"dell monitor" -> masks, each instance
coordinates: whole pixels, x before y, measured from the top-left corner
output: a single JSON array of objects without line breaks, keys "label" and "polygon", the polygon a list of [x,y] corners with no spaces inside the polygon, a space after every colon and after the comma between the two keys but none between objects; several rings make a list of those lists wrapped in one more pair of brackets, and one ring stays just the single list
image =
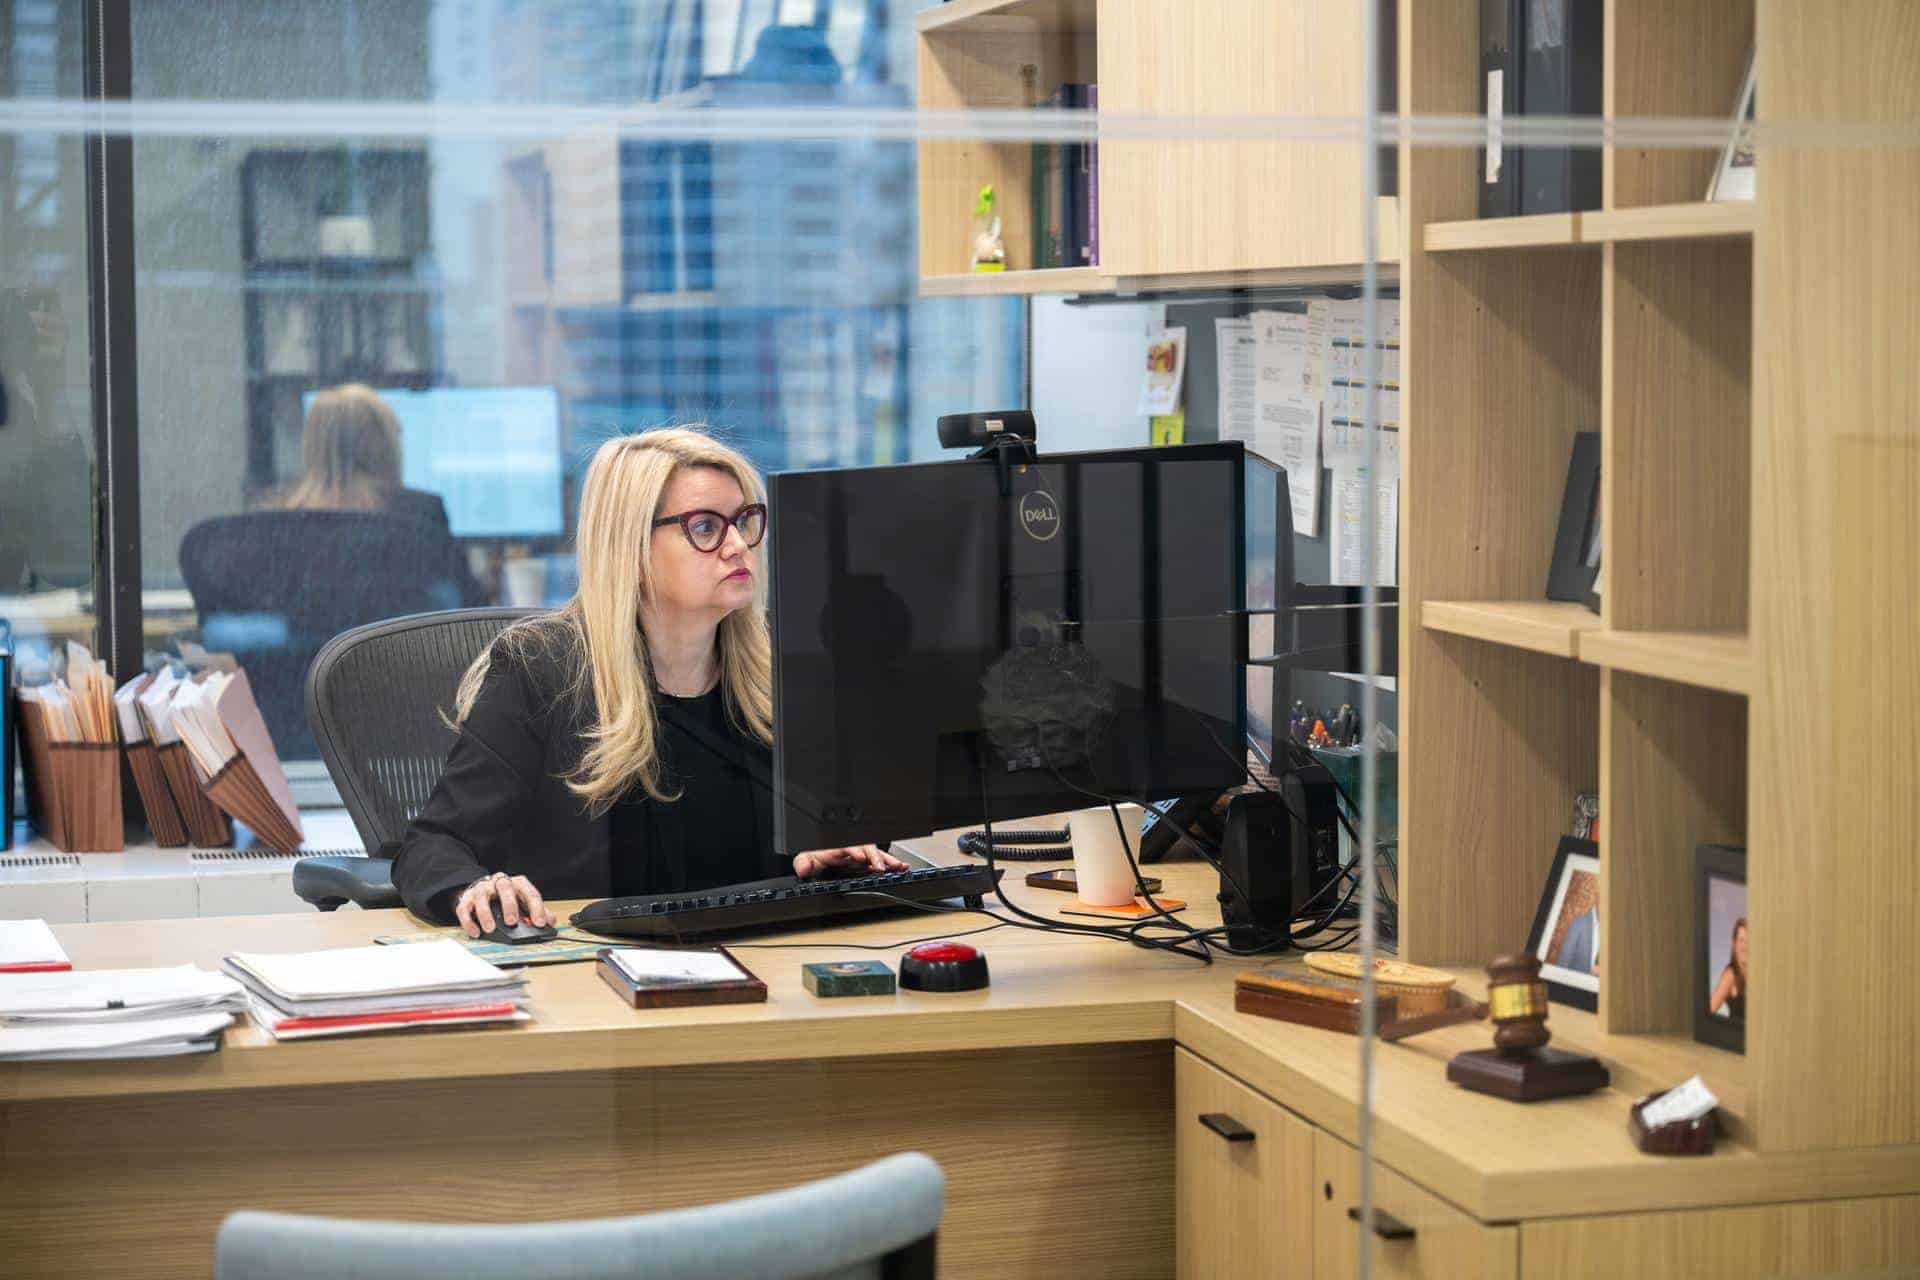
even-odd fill
[{"label": "dell monitor", "polygon": [[939,829],[1087,807],[1110,795],[1144,798],[1219,791],[1243,783],[1246,715],[1245,534],[1246,468],[1240,443],[1040,456],[1007,466],[997,459],[778,474],[770,484],[776,837],[785,852],[920,835]]}]

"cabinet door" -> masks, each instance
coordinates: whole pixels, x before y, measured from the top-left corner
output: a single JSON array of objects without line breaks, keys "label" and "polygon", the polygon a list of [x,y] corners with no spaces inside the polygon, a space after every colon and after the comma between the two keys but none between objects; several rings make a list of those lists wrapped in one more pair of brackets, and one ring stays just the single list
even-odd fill
[{"label": "cabinet door", "polygon": [[1240,1280],[1244,1278],[1304,1278],[1312,1275],[1312,1181],[1314,1170],[1313,1129],[1303,1121],[1184,1049],[1175,1049],[1176,1242],[1178,1275],[1185,1280]]},{"label": "cabinet door", "polygon": [[[1363,149],[1356,143],[1262,142],[1245,133],[1218,142],[1179,136],[1139,141],[1102,140],[1100,155],[1101,271],[1112,276],[1228,272],[1355,264],[1363,260]],[[1360,3],[1315,0],[1099,0],[1097,30],[1100,109],[1103,116],[1191,117],[1249,115],[1360,118],[1364,69]],[[1397,234],[1382,239],[1382,258],[1397,258]]]},{"label": "cabinet door", "polygon": [[[1369,1241],[1373,1276],[1510,1280],[1518,1273],[1519,1247],[1517,1227],[1488,1227],[1378,1163],[1374,1167],[1375,1234]],[[1349,1210],[1359,1204],[1359,1154],[1354,1147],[1321,1131],[1316,1131],[1316,1185],[1312,1194],[1317,1211],[1314,1233],[1317,1277],[1342,1278],[1357,1276],[1361,1226],[1349,1217]]]}]

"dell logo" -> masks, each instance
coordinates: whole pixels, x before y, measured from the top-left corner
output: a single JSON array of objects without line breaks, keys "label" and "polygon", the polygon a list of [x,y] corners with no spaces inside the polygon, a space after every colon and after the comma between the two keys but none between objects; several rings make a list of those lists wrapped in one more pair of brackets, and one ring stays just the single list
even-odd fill
[{"label": "dell logo", "polygon": [[1060,528],[1061,518],[1058,505],[1052,495],[1043,490],[1034,490],[1022,496],[1018,509],[1020,525],[1025,532],[1036,541],[1045,542],[1056,536]]}]

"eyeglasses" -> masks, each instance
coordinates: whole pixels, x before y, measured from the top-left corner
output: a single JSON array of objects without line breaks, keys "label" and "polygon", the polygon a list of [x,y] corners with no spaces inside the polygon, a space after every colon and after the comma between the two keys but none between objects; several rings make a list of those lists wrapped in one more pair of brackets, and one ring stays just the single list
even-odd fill
[{"label": "eyeglasses", "polygon": [[677,523],[690,544],[697,550],[704,553],[716,552],[722,545],[729,527],[737,529],[746,547],[756,547],[762,540],[766,531],[767,511],[763,504],[755,503],[743,507],[731,518],[711,510],[697,509],[674,515],[657,518],[651,526],[657,528]]}]

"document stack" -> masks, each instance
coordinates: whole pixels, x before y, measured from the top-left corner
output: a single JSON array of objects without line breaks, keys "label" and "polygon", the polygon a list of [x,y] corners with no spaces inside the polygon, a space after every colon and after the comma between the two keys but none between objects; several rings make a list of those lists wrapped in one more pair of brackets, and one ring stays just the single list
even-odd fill
[{"label": "document stack", "polygon": [[66,677],[19,690],[18,699],[30,802],[36,825],[57,848],[69,852],[114,852],[124,849],[119,760],[113,704],[114,685],[104,666],[84,647],[70,642],[67,647]]},{"label": "document stack", "polygon": [[173,720],[173,700],[185,683],[170,669],[163,669],[135,695],[140,715],[166,783],[193,846],[204,848],[223,848],[233,844],[232,828],[225,814],[206,796],[195,775],[193,762]]},{"label": "document stack", "polygon": [[63,1061],[172,1056],[211,1052],[220,1046],[222,1032],[244,1006],[244,990],[231,978],[189,965],[170,968],[80,971],[13,972],[0,977],[0,1061]]},{"label": "document stack", "polygon": [[428,1026],[464,1025],[526,1021],[526,976],[504,971],[470,953],[457,942],[450,939],[405,946],[372,946],[291,954],[236,953],[226,958],[226,968],[246,986],[249,1014],[274,1039],[285,1040]]},{"label": "document stack", "polygon": [[207,796],[227,814],[246,824],[265,847],[291,853],[298,850],[304,838],[296,806],[276,751],[243,670],[204,672],[182,686],[171,701],[172,723],[192,757],[197,776]]},{"label": "document stack", "polygon": [[139,702],[140,695],[152,687],[158,677],[148,672],[122,686],[114,696],[114,707],[129,769],[134,780],[154,843],[159,847],[177,847],[185,844],[188,836],[179,808],[169,788],[161,762]]}]

